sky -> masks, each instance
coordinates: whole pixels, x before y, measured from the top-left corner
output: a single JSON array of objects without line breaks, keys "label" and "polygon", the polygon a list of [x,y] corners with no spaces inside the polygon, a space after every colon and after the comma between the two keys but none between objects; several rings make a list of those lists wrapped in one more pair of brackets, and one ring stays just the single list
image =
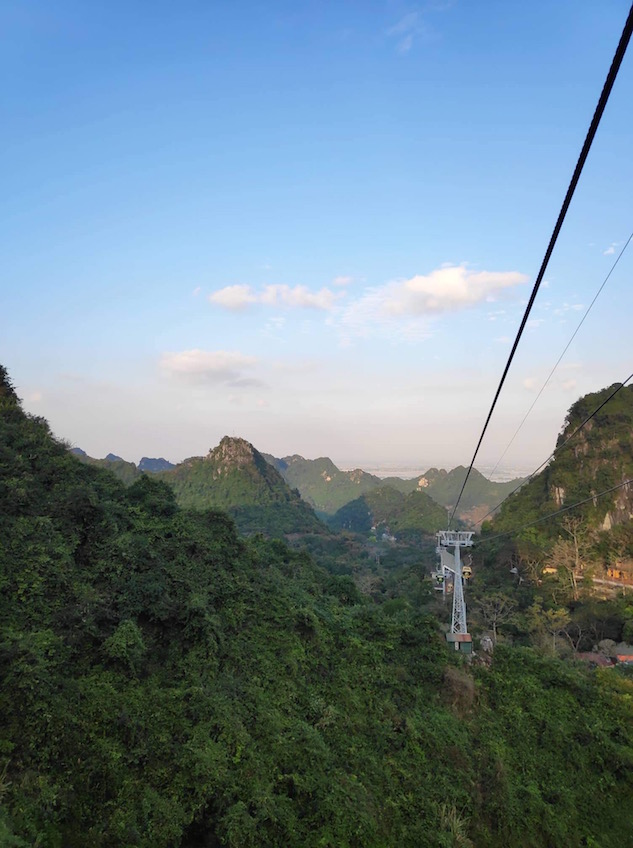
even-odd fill
[{"label": "sky", "polygon": [[[390,464],[451,467],[469,463],[546,247],[626,18],[628,0],[535,0],[531,3],[370,0],[238,2],[0,1],[1,144],[0,177],[0,356],[29,412],[47,418],[56,435],[100,458],[110,451],[136,463],[144,455],[177,460],[206,453],[225,435],[242,436],[269,454],[330,457],[343,466]],[[477,464],[495,464],[633,229],[633,54],[629,49]],[[551,453],[568,407],[581,395],[625,379],[633,368],[631,333],[633,248],[631,244],[520,433],[502,460],[502,467],[530,469]]]}]

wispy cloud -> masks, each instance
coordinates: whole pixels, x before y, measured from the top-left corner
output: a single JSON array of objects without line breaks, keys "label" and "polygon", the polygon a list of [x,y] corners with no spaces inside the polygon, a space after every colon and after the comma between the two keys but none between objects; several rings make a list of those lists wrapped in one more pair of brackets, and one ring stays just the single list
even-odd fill
[{"label": "wispy cloud", "polygon": [[[572,377],[566,377],[563,375],[559,375],[548,381],[546,390],[556,392],[561,390],[569,392],[577,388],[577,380]],[[535,392],[543,386],[544,378],[531,376],[523,379],[523,387],[530,392]],[[568,366],[561,366],[561,370],[568,368],[575,368],[573,363]]]},{"label": "wispy cloud", "polygon": [[251,368],[257,363],[256,358],[238,352],[226,351],[208,351],[196,349],[177,352],[167,352],[162,355],[160,362],[160,369],[169,376],[187,382],[197,384],[220,384],[225,383],[243,387],[247,385],[261,385],[261,381],[253,381],[249,378],[242,377],[244,370]]},{"label": "wispy cloud", "polygon": [[436,36],[435,30],[428,22],[428,16],[434,13],[445,12],[454,5],[454,0],[428,0],[421,7],[415,8],[405,14],[393,25],[386,30],[386,36],[395,39],[397,53],[404,54],[408,53],[418,40],[429,40]]},{"label": "wispy cloud", "polygon": [[621,244],[618,242],[612,242],[609,246],[608,248],[603,251],[603,255],[607,256],[610,255],[614,255],[616,248]]},{"label": "wispy cloud", "polygon": [[196,297],[200,294],[201,290],[201,286],[197,286],[192,292],[192,296]]},{"label": "wispy cloud", "polygon": [[313,291],[302,285],[291,286],[279,284],[265,286],[258,292],[248,285],[233,285],[218,290],[209,295],[209,301],[213,304],[234,311],[241,311],[255,304],[267,306],[290,308],[304,308],[328,311],[332,310],[337,300],[344,296],[344,292],[334,292],[328,288],[323,288]]},{"label": "wispy cloud", "polygon": [[344,287],[349,285],[354,282],[354,277],[350,276],[341,275],[334,278],[332,282],[333,286]]},{"label": "wispy cloud", "polygon": [[444,265],[426,275],[417,275],[408,279],[393,281],[381,286],[366,289],[365,293],[343,307],[332,321],[340,325],[348,335],[368,336],[377,333],[390,335],[393,330],[407,340],[419,340],[431,336],[430,320],[442,314],[456,312],[489,302],[505,291],[527,282],[529,277],[516,271],[502,272],[475,271],[463,265]]},{"label": "wispy cloud", "polygon": [[408,53],[413,45],[415,37],[426,33],[427,29],[422,19],[420,11],[412,11],[403,16],[396,24],[387,29],[387,35],[396,39],[396,49],[399,53],[404,54]]},{"label": "wispy cloud", "polygon": [[570,311],[574,311],[578,312],[584,309],[584,305],[579,303],[570,304],[566,302],[559,307],[553,310],[553,314],[556,316],[564,315]]}]

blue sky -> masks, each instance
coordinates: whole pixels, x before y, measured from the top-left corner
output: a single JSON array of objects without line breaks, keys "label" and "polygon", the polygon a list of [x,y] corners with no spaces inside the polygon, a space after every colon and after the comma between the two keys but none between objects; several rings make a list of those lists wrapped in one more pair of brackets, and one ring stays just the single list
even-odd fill
[{"label": "blue sky", "polygon": [[[110,450],[136,462],[144,454],[178,459],[208,451],[225,434],[240,435],[275,454],[329,455],[341,464],[391,462],[448,466],[469,462],[629,9],[623,0],[410,3],[366,2],[0,3],[2,137],[0,359],[9,369],[28,410],[48,418],[56,434],[100,457]],[[494,464],[633,227],[633,56],[627,55],[516,361],[480,457],[483,464]],[[631,246],[507,458],[508,465],[534,466],[549,453],[567,408],[579,395],[627,377],[631,367]]]}]

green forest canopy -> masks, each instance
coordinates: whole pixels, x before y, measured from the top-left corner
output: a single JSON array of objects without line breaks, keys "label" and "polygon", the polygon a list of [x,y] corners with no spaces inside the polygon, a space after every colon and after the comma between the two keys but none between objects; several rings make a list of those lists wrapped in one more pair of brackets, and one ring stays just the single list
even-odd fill
[{"label": "green forest canopy", "polygon": [[107,470],[82,464],[52,437],[45,421],[23,414],[5,372],[0,372],[0,703],[1,845],[63,848],[122,846],[345,848],[444,846],[623,846],[633,831],[633,692],[630,682],[604,672],[592,674],[525,649],[498,649],[492,668],[467,669],[446,647],[433,617],[406,601],[377,605],[362,599],[349,578],[334,578],[302,552],[290,551],[281,541],[240,540],[230,519],[219,511],[183,511],[165,483],[144,476],[127,489]]}]

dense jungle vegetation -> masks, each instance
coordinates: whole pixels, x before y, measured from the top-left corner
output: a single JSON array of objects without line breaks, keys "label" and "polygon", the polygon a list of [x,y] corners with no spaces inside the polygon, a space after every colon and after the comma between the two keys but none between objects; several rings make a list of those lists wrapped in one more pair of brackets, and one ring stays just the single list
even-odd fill
[{"label": "dense jungle vegetation", "polygon": [[633,819],[633,684],[612,670],[591,672],[529,647],[497,647],[491,665],[465,667],[447,647],[423,594],[400,593],[380,603],[361,595],[349,576],[332,574],[307,553],[261,537],[239,538],[232,519],[218,510],[189,511],[178,507],[172,490],[162,481],[143,476],[127,488],[107,470],[82,463],[52,437],[45,421],[24,415],[5,372],[1,371],[0,400],[0,845],[48,848],[139,846],[146,848],[325,848],[422,847],[531,848],[586,845],[614,848],[629,844]]}]

